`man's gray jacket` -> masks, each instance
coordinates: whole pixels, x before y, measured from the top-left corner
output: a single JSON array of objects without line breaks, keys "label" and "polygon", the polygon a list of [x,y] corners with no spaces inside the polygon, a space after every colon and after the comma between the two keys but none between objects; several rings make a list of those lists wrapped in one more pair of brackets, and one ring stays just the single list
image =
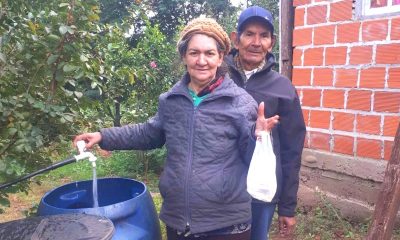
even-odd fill
[{"label": "man's gray jacket", "polygon": [[299,99],[296,90],[290,80],[271,69],[275,65],[273,55],[267,54],[266,59],[266,63],[263,69],[254,73],[246,82],[238,70],[234,61],[234,56],[239,53],[236,49],[232,49],[231,54],[224,59],[228,66],[230,75],[236,84],[246,90],[259,103],[264,101],[265,107],[265,118],[279,115],[279,123],[272,131],[273,147],[276,159],[277,191],[272,201],[278,204],[278,212],[279,216],[294,217],[297,203],[297,194],[299,183],[299,172],[301,164],[301,158],[306,130]]}]

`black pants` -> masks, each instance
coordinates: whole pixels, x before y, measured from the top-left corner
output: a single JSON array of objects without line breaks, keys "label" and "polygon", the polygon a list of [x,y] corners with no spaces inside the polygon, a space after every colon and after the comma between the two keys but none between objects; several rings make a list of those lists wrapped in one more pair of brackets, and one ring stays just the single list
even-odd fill
[{"label": "black pants", "polygon": [[167,239],[170,240],[250,240],[251,232],[250,230],[247,231],[242,233],[225,235],[221,235],[202,237],[195,237],[192,235],[190,235],[186,237],[182,235],[178,235],[176,231],[168,227],[167,228]]}]

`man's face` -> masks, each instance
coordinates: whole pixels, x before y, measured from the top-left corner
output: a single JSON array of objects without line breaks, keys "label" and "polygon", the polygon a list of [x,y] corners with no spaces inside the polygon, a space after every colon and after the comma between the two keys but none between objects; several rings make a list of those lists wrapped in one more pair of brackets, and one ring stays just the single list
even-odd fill
[{"label": "man's face", "polygon": [[236,49],[240,50],[239,51],[239,56],[241,63],[245,70],[252,70],[258,67],[265,57],[268,52],[271,52],[273,47],[275,43],[275,37],[271,33],[268,27],[264,24],[257,21],[251,21],[245,25],[242,32],[239,37],[236,33],[232,33],[231,37]]}]

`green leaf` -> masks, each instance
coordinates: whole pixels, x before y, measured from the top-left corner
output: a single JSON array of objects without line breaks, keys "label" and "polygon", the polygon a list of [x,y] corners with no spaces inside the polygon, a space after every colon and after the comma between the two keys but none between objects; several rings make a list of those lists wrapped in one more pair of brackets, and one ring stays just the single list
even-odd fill
[{"label": "green leaf", "polygon": [[60,82],[64,80],[64,72],[60,70],[57,70],[56,73],[56,78],[55,79]]},{"label": "green leaf", "polygon": [[75,81],[73,80],[68,80],[68,83],[75,87],[76,85]]},{"label": "green leaf", "polygon": [[50,56],[47,60],[47,64],[50,65],[52,64],[58,59],[59,55],[54,54],[53,56],[53,54],[51,55]]},{"label": "green leaf", "polygon": [[71,5],[68,3],[60,3],[59,6],[60,8],[65,7]]},{"label": "green leaf", "polygon": [[78,70],[74,76],[75,79],[79,79],[84,76],[84,72],[81,68],[80,70]]},{"label": "green leaf", "polygon": [[77,98],[81,98],[83,95],[83,93],[82,92],[74,91],[74,93]]},{"label": "green leaf", "polygon": [[63,25],[59,27],[59,32],[63,35],[68,31],[68,27],[64,25]]},{"label": "green leaf", "polygon": [[66,121],[71,122],[73,121],[73,117],[69,115],[64,115],[63,117]]},{"label": "green leaf", "polygon": [[67,29],[67,30],[70,34],[74,34],[75,30],[74,32],[74,29],[68,26]]},{"label": "green leaf", "polygon": [[133,73],[131,73],[127,76],[129,76],[129,82],[130,84],[134,84],[135,82],[135,78]]},{"label": "green leaf", "polygon": [[81,55],[80,58],[81,61],[83,62],[87,62],[88,60],[88,59],[85,55]]},{"label": "green leaf", "polygon": [[32,150],[31,146],[30,145],[26,145],[25,144],[24,149],[26,152],[31,152]]},{"label": "green leaf", "polygon": [[0,198],[0,205],[3,206],[9,207],[10,205],[10,201],[6,198]]},{"label": "green leaf", "polygon": [[77,69],[79,67],[70,64],[66,64],[65,66],[64,64],[63,71],[66,72],[71,72]]},{"label": "green leaf", "polygon": [[0,60],[4,62],[5,64],[6,62],[6,58],[4,54],[0,52]]},{"label": "green leaf", "polygon": [[29,21],[28,20],[28,25],[30,29],[33,33],[36,33],[36,26],[33,22]]},{"label": "green leaf", "polygon": [[99,21],[100,19],[99,15],[95,14],[92,14],[88,16],[88,19],[93,22],[94,21]]},{"label": "green leaf", "polygon": [[60,37],[54,34],[49,34],[48,37],[50,40],[55,41],[59,41],[60,39]]},{"label": "green leaf", "polygon": [[44,103],[42,102],[38,102],[40,101],[36,102],[33,104],[34,109],[35,108],[40,109],[44,109],[45,107]]},{"label": "green leaf", "polygon": [[17,129],[15,128],[9,128],[8,131],[9,136],[10,135],[14,135],[17,131]]}]

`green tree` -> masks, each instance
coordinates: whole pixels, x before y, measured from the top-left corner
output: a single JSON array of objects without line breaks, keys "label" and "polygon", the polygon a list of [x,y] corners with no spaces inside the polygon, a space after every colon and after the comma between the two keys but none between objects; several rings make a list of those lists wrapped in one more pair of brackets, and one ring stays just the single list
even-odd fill
[{"label": "green tree", "polygon": [[100,76],[100,85],[99,90],[89,88],[85,91],[85,95],[92,100],[91,109],[93,105],[99,114],[93,116],[93,120],[98,119],[103,119],[102,122],[112,121],[114,126],[121,126],[121,121],[128,122],[144,120],[155,113],[158,99],[158,95],[170,88],[175,79],[172,69],[176,58],[174,45],[166,41],[165,36],[159,31],[158,26],[152,26],[147,20],[147,25],[143,27],[143,33],[137,41],[134,48],[129,45],[127,39],[123,30],[116,25],[107,25],[103,26],[101,38],[98,38],[96,49],[98,49],[104,63],[104,69]]},{"label": "green tree", "polygon": [[218,21],[237,12],[236,8],[232,6],[229,0],[215,0],[211,1],[199,0],[190,1],[182,0],[148,0],[148,2],[144,2],[141,4],[148,4],[154,15],[151,19],[152,22],[160,25],[160,29],[170,40],[173,37],[180,25],[185,24],[192,19],[201,15],[205,15],[214,18]]},{"label": "green tree", "polygon": [[109,23],[120,22],[129,15],[131,6],[135,4],[136,2],[137,1],[125,0],[100,0],[100,7],[101,13],[100,15],[102,24],[103,23]]},{"label": "green tree", "polygon": [[[96,82],[101,63],[99,58],[94,55],[90,46],[92,32],[96,31],[97,23],[99,19],[97,3],[93,0],[47,1],[37,1],[9,0],[0,2],[1,13],[0,18],[0,146],[0,183],[5,182],[42,167],[50,163],[50,153],[57,157],[59,147],[67,142],[74,131],[73,126],[74,117],[78,112],[80,100],[83,94],[78,90],[70,91],[67,86],[74,86],[81,80]],[[5,191],[1,191],[0,196],[0,202],[7,204]],[[18,189],[26,189],[27,185],[23,184]]]}]

